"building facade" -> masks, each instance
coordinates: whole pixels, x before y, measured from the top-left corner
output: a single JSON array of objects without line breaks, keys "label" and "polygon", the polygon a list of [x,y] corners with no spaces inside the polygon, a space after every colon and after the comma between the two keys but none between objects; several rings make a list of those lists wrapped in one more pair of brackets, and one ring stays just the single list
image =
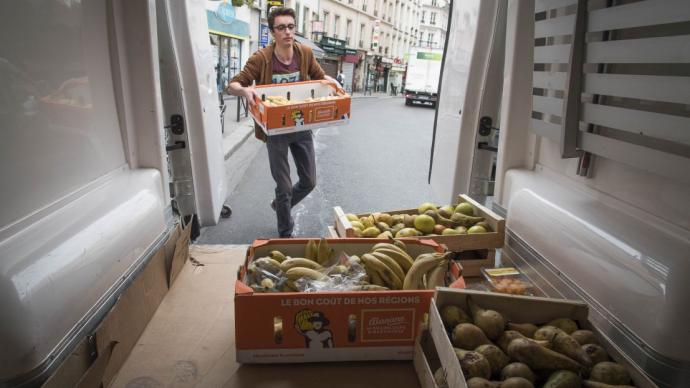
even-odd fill
[{"label": "building facade", "polygon": [[259,27],[251,21],[257,19],[258,8],[247,5],[235,8],[229,0],[206,0],[206,7],[210,41],[213,48],[213,59],[216,70],[216,81],[219,91],[225,88],[230,80],[242,69],[250,54],[258,48],[257,32]]},{"label": "building facade", "polygon": [[[389,92],[393,86],[398,92],[403,88],[407,57],[410,48],[423,44],[419,39],[433,37],[432,41],[442,47],[444,42],[448,11],[448,0],[254,0],[252,4],[234,8],[229,0],[206,0],[211,42],[217,49],[215,53],[219,70],[219,85],[225,83],[241,70],[249,56],[258,49],[269,43],[271,39],[267,24],[267,3],[276,4],[280,3],[295,10],[297,40],[312,47],[317,59],[328,74],[335,77],[340,70],[345,76],[344,88],[350,92]],[[433,24],[428,17],[432,8],[436,14]]]},{"label": "building facade", "polygon": [[419,21],[419,34],[418,39],[420,47],[433,48],[443,48],[445,43],[449,9],[449,2],[445,0],[421,0],[422,4],[421,15]]}]

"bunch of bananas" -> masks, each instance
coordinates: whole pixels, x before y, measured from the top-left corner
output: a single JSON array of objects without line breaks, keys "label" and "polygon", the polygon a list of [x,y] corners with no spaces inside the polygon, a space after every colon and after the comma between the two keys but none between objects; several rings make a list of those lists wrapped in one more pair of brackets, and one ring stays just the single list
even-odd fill
[{"label": "bunch of bananas", "polygon": [[448,268],[448,254],[436,253],[428,253],[420,254],[415,260],[407,253],[405,244],[399,240],[393,240],[393,243],[379,243],[373,246],[371,252],[364,254],[358,258],[365,268],[370,284],[388,289],[398,290],[433,289],[438,286],[444,286]]},{"label": "bunch of bananas", "polygon": [[343,291],[367,291],[433,289],[438,286],[444,286],[449,262],[447,254],[431,253],[420,254],[415,260],[408,254],[406,245],[401,240],[391,240],[391,243],[377,243],[370,251],[359,256],[351,256],[347,262],[339,264],[334,252],[325,238],[318,240],[309,240],[305,247],[304,257],[291,257],[275,250],[270,252],[268,256],[254,259],[247,268],[247,281],[256,292],[298,292],[307,282],[336,282]]},{"label": "bunch of bananas", "polygon": [[[247,279],[254,290],[258,292],[299,291],[294,282],[299,279],[305,278],[311,280],[322,280],[326,275],[326,268],[332,265],[335,258],[334,251],[329,245],[326,239],[322,238],[318,242],[311,240],[306,244],[304,257],[290,257],[277,250],[271,251],[268,256],[258,258],[253,260],[247,267]],[[329,268],[331,274],[347,272],[347,267],[336,265]]]}]

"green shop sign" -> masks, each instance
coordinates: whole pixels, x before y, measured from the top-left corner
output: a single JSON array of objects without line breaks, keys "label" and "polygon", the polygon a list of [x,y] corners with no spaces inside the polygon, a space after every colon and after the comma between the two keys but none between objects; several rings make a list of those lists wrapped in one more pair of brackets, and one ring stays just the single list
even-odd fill
[{"label": "green shop sign", "polygon": [[320,45],[324,45],[331,46],[337,48],[345,48],[346,42],[343,40],[338,39],[324,36],[320,41]]},{"label": "green shop sign", "polygon": [[424,52],[417,52],[417,59],[438,61],[442,60],[442,53]]}]

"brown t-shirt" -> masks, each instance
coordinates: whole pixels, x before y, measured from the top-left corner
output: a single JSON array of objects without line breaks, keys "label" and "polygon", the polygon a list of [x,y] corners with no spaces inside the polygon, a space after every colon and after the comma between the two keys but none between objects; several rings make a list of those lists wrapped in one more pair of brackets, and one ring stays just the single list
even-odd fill
[{"label": "brown t-shirt", "polygon": [[281,62],[274,53],[272,60],[272,83],[288,83],[300,81],[300,59],[298,50],[293,50],[293,57],[291,63],[287,65]]}]

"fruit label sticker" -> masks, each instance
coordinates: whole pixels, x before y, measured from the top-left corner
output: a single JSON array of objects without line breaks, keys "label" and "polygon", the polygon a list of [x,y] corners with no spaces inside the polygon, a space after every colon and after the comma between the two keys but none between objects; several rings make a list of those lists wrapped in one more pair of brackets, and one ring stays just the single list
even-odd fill
[{"label": "fruit label sticker", "polygon": [[319,107],[315,109],[315,116],[314,121],[319,121],[332,120],[334,117],[334,106],[330,106],[328,107]]},{"label": "fruit label sticker", "polygon": [[504,267],[500,268],[494,268],[486,269],[485,272],[489,275],[493,277],[510,276],[515,275],[519,275],[520,273],[519,271],[512,267]]},{"label": "fruit label sticker", "polygon": [[415,309],[411,308],[407,309],[366,309],[361,311],[361,342],[367,342],[395,341],[408,340],[414,340],[414,335]]}]

